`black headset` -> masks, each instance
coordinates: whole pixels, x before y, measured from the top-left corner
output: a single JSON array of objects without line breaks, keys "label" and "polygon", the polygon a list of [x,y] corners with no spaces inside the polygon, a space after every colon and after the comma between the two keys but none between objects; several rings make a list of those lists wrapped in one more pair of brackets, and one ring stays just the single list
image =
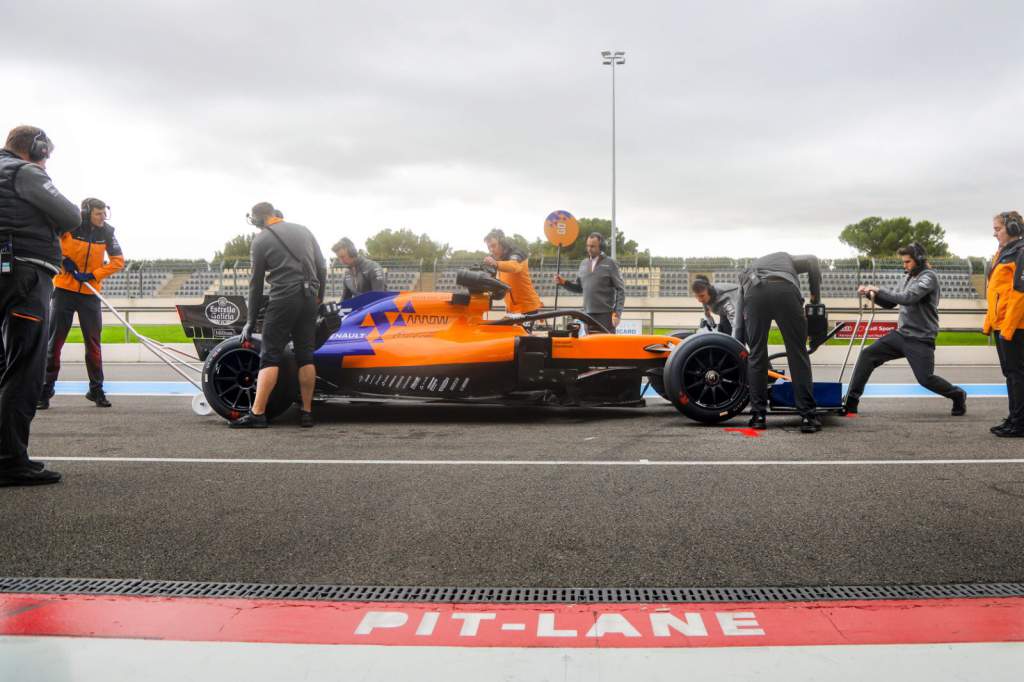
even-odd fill
[{"label": "black headset", "polygon": [[1024,231],[1020,221],[1009,212],[1000,213],[1000,217],[1003,219],[1005,229],[1008,235],[1014,237],[1020,237]]},{"label": "black headset", "polygon": [[95,208],[107,209],[107,206],[103,201],[95,198],[85,198],[81,204],[81,214],[83,222],[91,219],[91,211]]},{"label": "black headset", "polygon": [[354,257],[358,255],[357,249],[352,241],[349,238],[345,237],[340,239],[337,245],[338,250],[344,249],[349,255],[349,256]]},{"label": "black headset", "polygon": [[37,162],[43,160],[48,159],[52,151],[53,144],[44,131],[40,129],[38,133],[34,137],[28,152],[29,160],[33,162]]},{"label": "black headset", "polygon": [[911,253],[909,254],[916,264],[918,268],[924,268],[927,257],[924,247],[919,242],[913,242],[907,246]]},{"label": "black headset", "polygon": [[603,234],[595,231],[588,235],[587,239],[593,238],[597,238],[599,241],[599,246],[602,250],[604,248],[605,238]]}]

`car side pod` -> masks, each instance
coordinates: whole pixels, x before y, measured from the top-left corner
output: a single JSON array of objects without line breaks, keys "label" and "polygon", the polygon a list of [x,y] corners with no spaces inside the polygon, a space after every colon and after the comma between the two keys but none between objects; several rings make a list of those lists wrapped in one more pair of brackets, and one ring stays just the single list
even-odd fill
[{"label": "car side pod", "polygon": [[663,374],[665,393],[671,404],[684,415],[699,422],[713,424],[728,420],[742,412],[749,400],[747,377],[747,348],[734,337],[715,331],[702,331],[686,338],[676,345],[666,362]]}]

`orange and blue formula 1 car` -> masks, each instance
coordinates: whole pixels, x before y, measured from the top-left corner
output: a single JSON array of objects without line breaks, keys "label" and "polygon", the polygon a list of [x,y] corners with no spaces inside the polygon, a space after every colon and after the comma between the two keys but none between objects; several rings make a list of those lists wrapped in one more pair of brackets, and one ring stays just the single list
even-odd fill
[{"label": "orange and blue formula 1 car", "polygon": [[[502,298],[508,286],[483,271],[462,271],[456,281],[468,290],[464,293],[420,292],[377,292],[365,294],[328,309],[319,322],[315,358],[318,398],[327,400],[410,399],[416,400],[594,406],[641,406],[645,378],[659,388],[666,358],[681,339],[669,336],[580,335],[581,323],[597,324],[582,312],[565,310],[491,320],[485,319],[493,300]],[[203,392],[211,409],[231,421],[248,412],[255,396],[260,337],[257,333],[249,343],[234,335],[219,343],[206,355],[202,376]],[[267,411],[270,419],[287,409],[298,394],[294,374],[285,363]],[[532,330],[534,326],[555,318],[568,318],[565,329]],[[197,329],[186,324],[186,332],[195,337]],[[219,333],[238,333],[234,326]],[[179,309],[184,323],[188,311]]]}]

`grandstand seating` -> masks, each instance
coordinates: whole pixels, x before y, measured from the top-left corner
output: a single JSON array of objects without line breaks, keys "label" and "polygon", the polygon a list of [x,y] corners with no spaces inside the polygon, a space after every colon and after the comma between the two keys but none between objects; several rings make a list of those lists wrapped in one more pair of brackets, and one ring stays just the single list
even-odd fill
[{"label": "grandstand seating", "polygon": [[[166,266],[139,262],[129,263],[125,270],[109,277],[104,283],[105,293],[112,297],[153,297],[165,285],[175,286],[180,279],[189,273],[173,294],[180,297],[199,297],[208,293],[246,296],[251,270],[248,263],[239,261],[227,264],[181,263]],[[698,275],[708,276],[714,284],[737,283],[739,274],[751,259],[711,258],[652,258],[650,265],[620,264],[629,298],[689,298],[692,279]],[[858,284],[897,285],[905,275],[899,260],[877,260],[873,269],[867,260],[850,258],[822,262],[822,293],[824,298],[853,298]],[[418,290],[422,272],[433,272],[435,291],[462,291],[454,282],[459,270],[479,264],[479,259],[439,261],[435,263],[407,260],[381,261],[389,291]],[[936,259],[931,263],[939,274],[944,299],[974,299],[980,297],[971,280],[971,265],[966,259]],[[531,273],[537,293],[546,298],[554,297],[556,287],[552,279],[556,271],[554,259],[548,258],[531,261]],[[328,271],[327,297],[340,297],[343,268],[333,262]],[[563,261],[559,267],[563,276],[572,277],[578,264]]]}]

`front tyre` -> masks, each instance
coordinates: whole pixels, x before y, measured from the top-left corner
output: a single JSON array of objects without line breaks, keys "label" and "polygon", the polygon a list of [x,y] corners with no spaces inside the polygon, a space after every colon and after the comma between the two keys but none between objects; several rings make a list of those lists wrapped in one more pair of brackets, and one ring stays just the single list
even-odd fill
[{"label": "front tyre", "polygon": [[716,332],[703,332],[684,339],[673,351],[666,362],[663,374],[666,394],[671,403],[684,415],[702,423],[713,424],[728,420],[742,412],[749,400],[747,377],[747,349],[732,336]]},{"label": "front tyre", "polygon": [[[203,367],[202,380],[203,393],[209,406],[221,417],[233,421],[249,413],[255,399],[260,360],[260,335],[254,335],[252,342],[244,342],[240,336],[230,338],[217,345],[208,355]],[[287,353],[281,365],[277,383],[267,404],[266,413],[268,420],[274,419],[288,409],[295,400],[298,393],[297,372],[293,354]]]}]

